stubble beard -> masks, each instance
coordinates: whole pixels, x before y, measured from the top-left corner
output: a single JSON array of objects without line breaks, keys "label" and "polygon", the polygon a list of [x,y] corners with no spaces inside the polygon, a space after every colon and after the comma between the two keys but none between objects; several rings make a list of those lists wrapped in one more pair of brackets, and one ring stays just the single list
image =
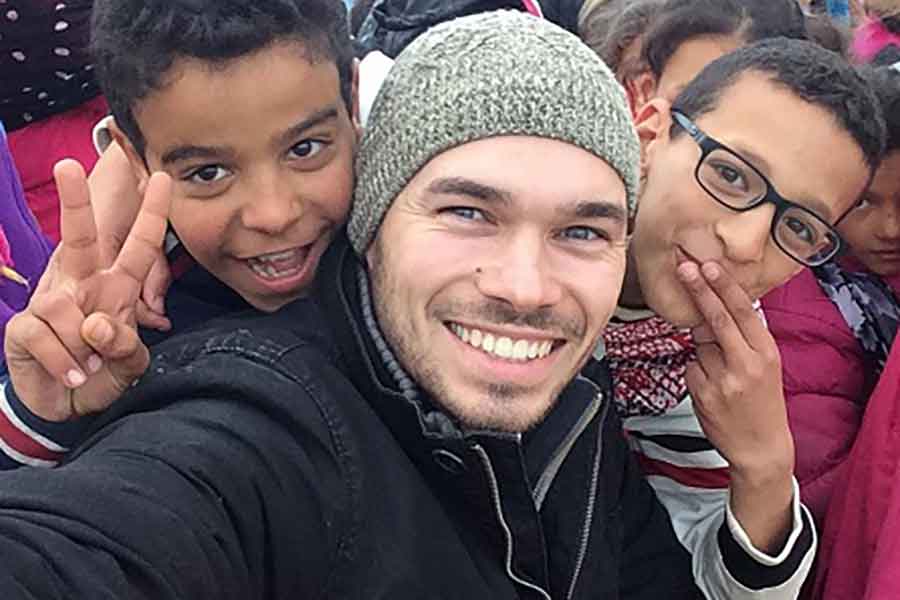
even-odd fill
[{"label": "stubble beard", "polygon": [[477,398],[461,398],[459,393],[452,393],[451,384],[440,370],[440,366],[428,357],[408,323],[393,307],[391,299],[400,297],[400,285],[389,275],[386,266],[388,258],[377,237],[373,247],[374,252],[369,270],[371,285],[371,296],[376,319],[379,329],[405,371],[428,396],[436,404],[454,418],[465,428],[471,430],[490,430],[514,433],[524,432],[542,422],[555,405],[567,381],[560,383],[552,391],[545,404],[534,411],[522,410],[521,399],[534,391],[522,386],[504,383],[492,383],[485,386],[484,395]]}]

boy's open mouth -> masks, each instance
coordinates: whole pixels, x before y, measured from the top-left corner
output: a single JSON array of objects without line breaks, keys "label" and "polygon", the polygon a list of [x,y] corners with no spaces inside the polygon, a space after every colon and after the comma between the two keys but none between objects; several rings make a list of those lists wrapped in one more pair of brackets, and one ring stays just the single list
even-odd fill
[{"label": "boy's open mouth", "polygon": [[312,245],[308,245],[279,252],[261,255],[247,259],[247,263],[254,273],[265,280],[277,280],[295,275],[304,268]]}]

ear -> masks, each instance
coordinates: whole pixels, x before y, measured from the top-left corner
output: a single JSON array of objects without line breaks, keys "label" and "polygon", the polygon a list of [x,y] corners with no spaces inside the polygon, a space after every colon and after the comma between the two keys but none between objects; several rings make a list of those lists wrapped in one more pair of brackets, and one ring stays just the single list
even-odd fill
[{"label": "ear", "polygon": [[655,76],[650,69],[644,69],[638,73],[626,76],[624,81],[624,85],[631,107],[633,116],[637,116],[641,111],[645,105],[655,97],[657,88],[657,81]]},{"label": "ear", "polygon": [[114,142],[123,150],[138,182],[138,190],[141,197],[144,195],[150,176],[147,164],[144,159],[138,152],[126,135],[122,131],[114,120],[109,126],[110,133]]},{"label": "ear", "polygon": [[672,123],[671,112],[671,104],[663,98],[655,98],[643,106],[635,117],[635,124],[641,144],[641,175],[645,176],[655,150],[660,144],[666,142],[669,138],[669,131]]}]

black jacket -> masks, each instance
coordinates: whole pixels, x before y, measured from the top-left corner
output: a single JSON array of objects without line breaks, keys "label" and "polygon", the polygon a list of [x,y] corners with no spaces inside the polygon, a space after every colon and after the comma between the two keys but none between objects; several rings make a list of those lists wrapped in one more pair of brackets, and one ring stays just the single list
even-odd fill
[{"label": "black jacket", "polygon": [[689,558],[676,540],[666,514],[631,459],[605,390],[581,378],[567,389],[558,406],[538,429],[523,436],[462,430],[405,379],[364,316],[365,277],[347,244],[337,241],[322,266],[320,303],[297,301],[275,315],[234,318],[160,344],[146,378],[102,417],[95,434],[62,466],[51,471],[24,469],[0,474],[0,583],[4,600],[40,598],[259,599],[340,598],[459,598],[464,600],[518,598],[695,598]]},{"label": "black jacket", "polygon": [[[356,38],[356,54],[361,57],[374,50],[379,50],[393,59],[413,40],[430,27],[455,18],[500,9],[523,9],[522,0],[376,0],[368,15],[363,21]],[[577,35],[578,15],[584,0],[542,0],[540,4],[546,18]]]}]

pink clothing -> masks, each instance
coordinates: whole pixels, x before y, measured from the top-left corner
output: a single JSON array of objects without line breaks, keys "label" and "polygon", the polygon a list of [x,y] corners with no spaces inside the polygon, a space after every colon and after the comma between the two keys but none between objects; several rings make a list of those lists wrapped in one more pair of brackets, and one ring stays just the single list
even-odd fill
[{"label": "pink clothing", "polygon": [[880,381],[870,399],[859,435],[837,484],[842,492],[834,498],[827,515],[813,597],[823,600],[876,600],[900,598],[900,579],[897,575],[897,567],[900,562],[900,469],[900,341],[893,345],[892,352]]},{"label": "pink clothing", "polygon": [[19,173],[29,207],[36,218],[44,234],[56,244],[59,240],[59,200],[52,172],[55,163],[65,158],[76,158],[89,173],[99,158],[93,144],[92,133],[94,125],[108,114],[107,104],[101,96],[66,112],[36,122],[8,134],[9,147]]},{"label": "pink clothing", "polygon": [[851,46],[851,52],[856,61],[862,63],[868,63],[886,46],[892,44],[900,46],[900,35],[894,33],[889,30],[878,20],[869,19],[858,27]]},{"label": "pink clothing", "polygon": [[[810,509],[820,527],[824,521],[836,483],[846,468],[846,462],[861,424],[867,400],[876,382],[866,365],[862,348],[837,308],[820,287],[811,271],[805,270],[788,283],[772,292],[763,299],[763,307],[768,324],[781,352],[785,393],[790,423],[796,445],[796,476],[800,484],[802,500]],[[886,281],[900,296],[900,275]]]}]

